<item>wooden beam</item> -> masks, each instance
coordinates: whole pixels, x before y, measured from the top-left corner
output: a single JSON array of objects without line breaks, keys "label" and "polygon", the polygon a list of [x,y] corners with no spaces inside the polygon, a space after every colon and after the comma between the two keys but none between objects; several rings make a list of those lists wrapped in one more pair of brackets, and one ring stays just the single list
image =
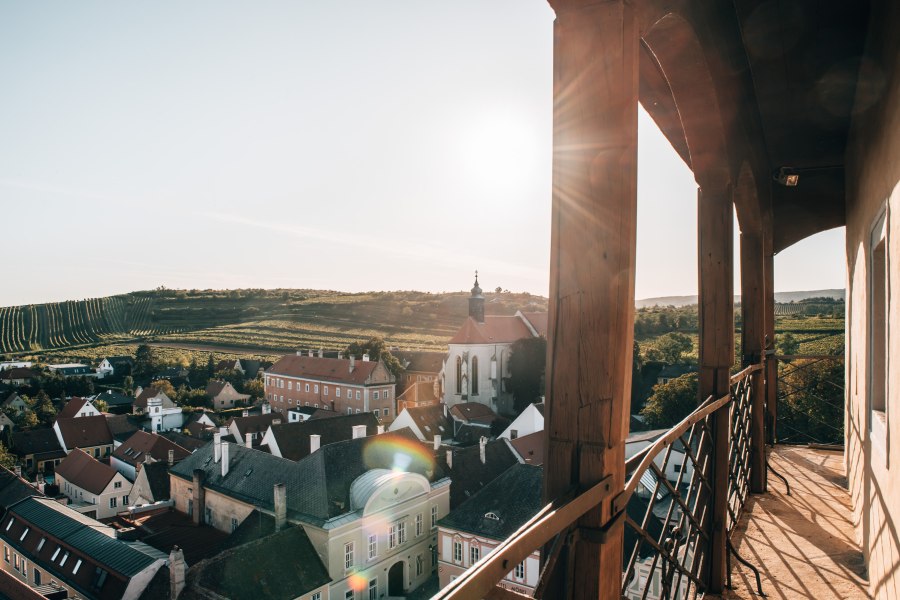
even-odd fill
[{"label": "wooden beam", "polygon": [[[699,311],[699,361],[700,365],[699,400],[703,401],[710,396],[717,397],[730,393],[730,370],[734,362],[733,237],[733,207],[731,186],[723,190],[701,190],[698,195]],[[726,544],[727,500],[730,421],[727,405],[713,414],[711,423],[713,446],[711,481],[712,487],[708,528],[710,543],[707,577],[708,591],[712,593],[722,593],[726,579]]]},{"label": "wooden beam", "polygon": [[[764,249],[765,291],[765,341],[767,350],[775,350],[775,312],[774,289],[774,260],[773,237],[771,227],[767,227],[763,240]],[[773,445],[776,441],[777,405],[777,360],[770,356],[766,362],[765,380],[766,408],[766,442]]]},{"label": "wooden beam", "polygon": [[[763,239],[759,232],[742,232],[740,238],[741,270],[742,357],[742,367],[760,363],[764,360],[765,346],[765,272]],[[751,388],[752,405],[751,410],[751,425],[750,490],[755,493],[764,493],[767,488],[767,474],[765,458],[765,397],[764,372],[752,373]]]},{"label": "wooden beam", "polygon": [[[544,497],[548,502],[560,497],[573,488],[584,489],[611,475],[614,489],[624,486],[624,446],[629,420],[633,331],[636,222],[638,70],[639,32],[632,4],[623,0],[592,1],[550,0],[557,14],[554,29],[554,122],[553,193],[547,379],[547,412],[545,426]],[[576,536],[549,575],[545,598],[618,598],[621,594],[623,539],[623,526],[620,520],[607,534],[603,543],[591,536]],[[611,517],[610,501],[581,517],[578,527],[597,530]]]}]

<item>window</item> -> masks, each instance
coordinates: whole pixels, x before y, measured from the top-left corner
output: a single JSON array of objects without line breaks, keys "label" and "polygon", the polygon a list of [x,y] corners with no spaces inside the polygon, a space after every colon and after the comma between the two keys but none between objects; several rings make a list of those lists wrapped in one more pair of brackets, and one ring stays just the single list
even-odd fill
[{"label": "window", "polygon": [[305,392],[309,392],[310,390],[310,386],[307,382],[305,385]]},{"label": "window", "polygon": [[384,408],[382,412],[383,416],[389,416],[389,408]]},{"label": "window", "polygon": [[345,593],[345,600],[353,600],[354,598],[354,591],[352,590],[347,590]]},{"label": "window", "polygon": [[288,381],[288,390],[292,390],[292,381]]},{"label": "window", "polygon": [[336,387],[335,390],[335,394],[337,398],[341,398],[341,389],[338,387]]},{"label": "window", "polygon": [[59,564],[60,566],[64,566],[70,554],[69,551],[65,551],[61,559]]},{"label": "window", "polygon": [[380,395],[379,391],[375,391],[374,394],[374,400],[378,400],[380,399]]},{"label": "window", "polygon": [[385,399],[389,399],[390,397],[390,391],[391,390],[387,389],[383,391],[383,398]]},{"label": "window", "polygon": [[44,545],[46,541],[46,537],[42,537],[37,546],[36,549],[37,552],[40,552]]},{"label": "window", "polygon": [[401,522],[397,524],[398,526],[398,533],[399,543],[402,544],[407,541],[406,532],[406,522]]},{"label": "window", "polygon": [[369,600],[378,600],[377,587],[377,579],[373,579],[369,581],[368,592],[368,596]]},{"label": "window", "polygon": [[117,498],[112,496],[109,500],[109,508],[116,508],[117,504]]},{"label": "window", "polygon": [[353,542],[349,542],[345,544],[344,552],[345,556],[344,561],[346,571],[352,568],[354,563],[354,546]]},{"label": "window", "polygon": [[361,399],[361,394],[359,390],[357,390],[355,396],[357,401]]},{"label": "window", "polygon": [[377,554],[377,535],[368,535],[368,559],[374,559]]},{"label": "window", "polygon": [[457,563],[462,563],[462,543],[459,541],[453,541],[453,561]]},{"label": "window", "polygon": [[319,391],[319,386],[320,385],[316,384],[314,386],[314,393],[318,393]]},{"label": "window", "polygon": [[393,524],[395,525],[391,525],[389,532],[389,549],[393,549],[398,545],[397,540],[397,524]]},{"label": "window", "polygon": [[4,545],[4,556],[5,562],[9,563],[10,561],[10,554],[9,547]]},{"label": "window", "polygon": [[26,529],[25,529],[20,537],[19,541],[21,542],[26,537],[30,530],[31,529],[26,527]]},{"label": "window", "polygon": [[350,407],[348,407],[347,412],[348,415],[353,414],[353,409]]},{"label": "window", "polygon": [[517,439],[518,435],[518,431],[514,429],[510,431],[510,439],[512,440]]},{"label": "window", "polygon": [[115,482],[114,483],[114,489],[119,489],[122,487],[122,483],[121,481],[117,481]]},{"label": "window", "polygon": [[470,566],[475,564],[480,558],[480,548],[474,545],[470,545]]},{"label": "window", "polygon": [[431,527],[434,528],[437,526],[438,516],[438,506],[436,505],[431,507]]},{"label": "window", "polygon": [[231,531],[233,532],[238,528],[239,524],[238,520],[232,516],[231,521]]},{"label": "window", "polygon": [[456,394],[458,395],[462,393],[462,359],[458,356],[456,359]]},{"label": "window", "polygon": [[421,513],[416,515],[415,522],[415,526],[416,534],[415,532],[416,537],[422,536],[423,530],[423,516]]},{"label": "window", "polygon": [[321,600],[321,592],[316,592],[310,596],[310,600]]},{"label": "window", "polygon": [[329,390],[328,386],[323,386],[323,394],[326,396],[330,395],[329,394]]},{"label": "window", "polygon": [[129,495],[125,495],[123,496],[122,497],[122,503],[123,507],[127,507],[129,504]]},{"label": "window", "polygon": [[82,559],[78,559],[74,567],[72,573],[76,575],[82,563]]},{"label": "window", "polygon": [[8,531],[9,531],[15,519],[11,518],[8,523],[6,529]]},{"label": "window", "polygon": [[478,395],[479,391],[478,366],[478,357],[476,356],[472,358],[471,391],[472,395]]},{"label": "window", "polygon": [[13,555],[14,561],[14,569],[19,572],[19,558],[18,554],[14,553]]},{"label": "window", "polygon": [[515,566],[514,574],[515,578],[520,579],[524,579],[525,570],[524,561]]},{"label": "window", "polygon": [[51,558],[51,561],[55,561],[61,550],[61,547],[58,547],[54,552]]},{"label": "window", "polygon": [[872,442],[886,459],[888,455],[887,450],[888,412],[886,400],[888,396],[888,369],[889,359],[887,355],[889,350],[888,337],[889,333],[888,320],[888,297],[890,270],[886,248],[887,228],[886,214],[882,213],[872,231],[870,249],[871,271],[869,279],[870,314],[869,323],[869,348],[871,358],[869,362],[869,429]]},{"label": "window", "polygon": [[279,379],[278,382],[278,387],[280,388],[284,388],[284,381],[283,379]]},{"label": "window", "polygon": [[33,571],[33,577],[34,583],[37,587],[38,586],[42,584],[41,577],[41,573],[38,569],[34,568]]}]

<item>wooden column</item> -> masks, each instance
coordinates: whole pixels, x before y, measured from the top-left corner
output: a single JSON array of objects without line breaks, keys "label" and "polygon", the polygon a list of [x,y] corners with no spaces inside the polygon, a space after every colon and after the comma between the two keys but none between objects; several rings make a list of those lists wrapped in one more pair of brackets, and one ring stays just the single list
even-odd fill
[{"label": "wooden column", "polygon": [[[765,341],[767,350],[774,350],[775,344],[775,312],[774,289],[774,252],[771,226],[768,226],[763,240],[764,248],[764,263],[766,287],[765,292]],[[766,442],[773,445],[776,441],[777,403],[777,360],[768,355],[765,368],[766,391]]]},{"label": "wooden column", "polygon": [[[766,289],[763,238],[759,231],[742,232],[740,237],[741,269],[742,359],[742,367],[760,363],[764,360],[765,322],[765,293]],[[755,493],[764,493],[767,488],[767,478],[765,458],[765,420],[766,416],[765,375],[761,370],[752,375],[751,386],[752,401],[751,424],[750,490]]]},{"label": "wooden column", "polygon": [[[633,331],[636,224],[638,68],[638,27],[632,6],[622,0],[604,1],[549,0],[557,15],[554,28],[554,147],[548,353],[544,497],[548,502],[576,489],[583,490],[612,474],[614,489],[624,486],[624,444],[629,422]],[[578,520],[579,533],[566,549],[549,581],[545,598],[619,598],[622,578],[623,526],[621,521],[601,539],[597,530],[611,518],[611,506],[606,503]]]},{"label": "wooden column", "polygon": [[[730,184],[719,190],[700,190],[698,197],[699,310],[699,361],[700,365],[699,394],[701,401],[711,395],[717,398],[730,392],[730,373],[734,360],[733,210],[732,196]],[[707,592],[722,593],[726,578],[726,540],[728,467],[730,432],[729,405],[714,413],[712,420],[713,449],[711,479],[710,517],[708,521],[710,539]]]}]

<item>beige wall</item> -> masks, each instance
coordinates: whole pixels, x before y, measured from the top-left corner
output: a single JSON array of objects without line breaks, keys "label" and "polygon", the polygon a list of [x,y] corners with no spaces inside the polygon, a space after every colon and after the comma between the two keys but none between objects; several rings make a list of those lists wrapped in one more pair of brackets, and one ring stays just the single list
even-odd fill
[{"label": "beige wall", "polygon": [[[253,511],[254,507],[211,490],[207,488],[205,494],[205,504],[212,512],[212,520],[209,524],[215,528],[227,533],[231,533],[231,518],[236,519],[239,525]],[[188,514],[188,500],[192,499],[192,489],[193,483],[170,474],[170,488],[171,498],[175,503],[175,510]]]},{"label": "beige wall", "polygon": [[[442,589],[473,565],[470,552],[472,547],[478,547],[481,559],[494,549],[500,542],[492,539],[441,527],[439,531],[439,584]],[[497,586],[514,591],[521,594],[531,596],[538,581],[540,572],[540,553],[536,550],[524,562],[524,576],[520,578],[515,577],[514,567]],[[453,542],[459,542],[462,546],[462,556],[460,562],[455,561],[453,553]]]},{"label": "beige wall", "polygon": [[[858,540],[867,558],[871,594],[874,598],[889,599],[900,598],[900,476],[900,297],[900,140],[900,60],[900,42],[892,28],[900,19],[900,11],[896,4],[887,9],[876,4],[872,17],[872,33],[868,42],[869,55],[875,58],[872,71],[864,70],[863,83],[874,81],[877,101],[872,107],[859,92],[847,155],[847,259],[848,263],[847,354],[846,462]],[[892,323],[896,330],[890,334],[887,355],[887,379],[890,383],[887,404],[887,437],[885,445],[875,441],[869,431],[868,395],[870,387],[869,362],[872,358],[868,348],[870,320],[868,284],[871,275],[869,245],[872,228],[886,206],[888,211],[888,262],[891,275],[888,290],[888,329]]]}]

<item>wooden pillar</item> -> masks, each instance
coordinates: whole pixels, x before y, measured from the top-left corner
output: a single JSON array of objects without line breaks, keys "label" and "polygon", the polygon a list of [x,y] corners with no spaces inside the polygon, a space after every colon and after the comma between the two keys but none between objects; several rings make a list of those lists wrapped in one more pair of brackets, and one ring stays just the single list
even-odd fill
[{"label": "wooden pillar", "polygon": [[[731,185],[723,185],[721,190],[700,190],[698,197],[699,310],[699,361],[700,365],[699,392],[701,401],[711,395],[717,398],[730,392],[730,373],[734,360],[733,209]],[[712,415],[713,450],[711,476],[710,518],[707,523],[710,536],[709,561],[707,576],[708,592],[721,594],[726,580],[726,542],[728,467],[730,434],[729,406],[727,405]]]},{"label": "wooden pillar", "polygon": [[[611,474],[614,488],[624,486],[624,444],[629,423],[633,330],[636,227],[638,64],[638,24],[631,4],[621,0],[603,1],[549,0],[557,14],[554,29],[554,145],[548,353],[544,498],[549,502],[575,489],[583,490]],[[611,517],[611,506],[605,503],[579,520],[580,535],[574,536],[549,579],[545,598],[619,598],[622,580],[623,526],[621,521],[601,539],[597,530]]]},{"label": "wooden pillar", "polygon": [[[775,350],[775,311],[774,288],[774,252],[771,226],[768,226],[763,240],[764,248],[764,263],[766,287],[765,292],[765,337],[767,350]],[[767,356],[765,372],[766,388],[766,442],[773,445],[776,441],[777,405],[777,361],[771,356]]]},{"label": "wooden pillar", "polygon": [[[764,361],[765,348],[765,309],[766,291],[763,238],[759,231],[741,233],[740,240],[741,268],[742,364],[743,368]],[[751,395],[752,399],[751,426],[750,489],[755,493],[764,493],[767,488],[767,478],[765,458],[765,419],[766,415],[765,376],[762,371],[757,371],[751,377]]]}]

